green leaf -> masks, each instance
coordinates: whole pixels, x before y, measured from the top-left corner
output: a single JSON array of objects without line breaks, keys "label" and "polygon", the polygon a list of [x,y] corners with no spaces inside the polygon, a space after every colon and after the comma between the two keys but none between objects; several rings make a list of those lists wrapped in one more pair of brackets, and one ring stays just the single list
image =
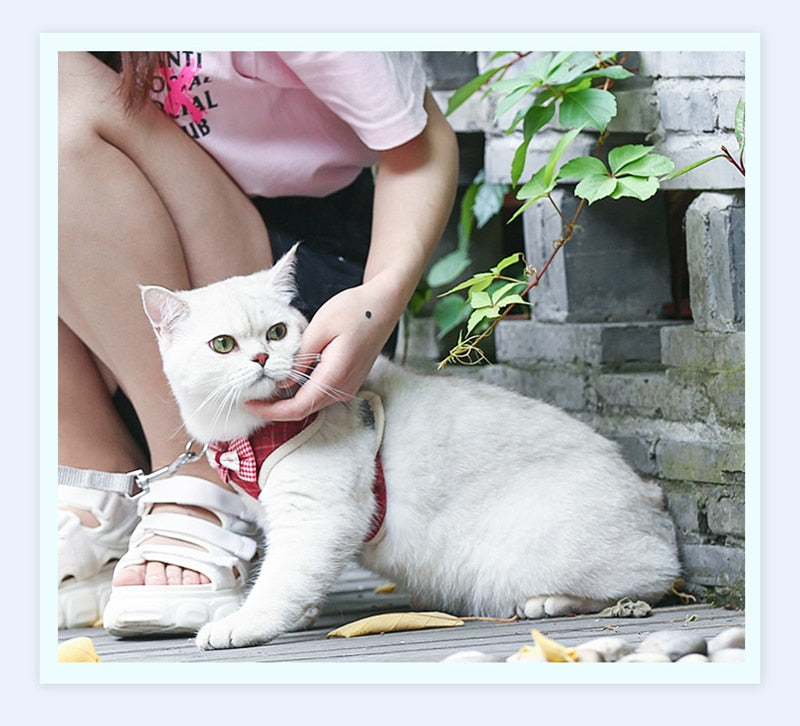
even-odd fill
[{"label": "green leaf", "polygon": [[740,149],[740,153],[743,153],[745,148],[745,102],[740,99],[737,104],[735,111],[734,129],[735,137],[738,143]]},{"label": "green leaf", "polygon": [[574,192],[576,196],[586,199],[590,205],[594,202],[607,197],[612,196],[616,189],[618,180],[605,174],[588,175],[581,180],[575,188]]},{"label": "green leaf", "polygon": [[476,291],[469,294],[469,302],[472,307],[477,309],[481,308],[490,307],[493,303],[490,294],[484,291]]},{"label": "green leaf", "polygon": [[475,217],[478,228],[481,228],[502,209],[505,198],[509,188],[506,184],[483,182],[479,187],[473,203],[472,211]]},{"label": "green leaf", "polygon": [[568,178],[575,178],[582,179],[587,176],[600,175],[609,176],[608,171],[605,165],[600,159],[590,156],[577,157],[565,163],[561,168],[559,174],[559,178],[563,179]]},{"label": "green leaf", "polygon": [[518,291],[525,288],[525,283],[519,282],[510,282],[503,285],[490,293],[491,301],[491,305],[510,304],[504,302],[504,297],[509,296],[519,297],[519,295],[511,292],[515,290]]},{"label": "green leaf", "polygon": [[613,174],[618,174],[627,165],[647,155],[653,147],[641,145],[623,145],[610,150],[608,155],[609,165]]},{"label": "green leaf", "polygon": [[561,103],[559,117],[561,125],[565,127],[576,127],[589,126],[602,132],[616,114],[617,107],[615,97],[609,92],[601,89],[589,88],[571,93],[567,93]]},{"label": "green leaf", "polygon": [[583,129],[579,128],[575,128],[570,130],[561,137],[554,148],[549,157],[545,168],[545,180],[548,186],[554,184],[556,179],[556,167],[561,157],[577,135]]},{"label": "green leaf", "polygon": [[487,272],[482,273],[478,273],[471,278],[440,294],[439,297],[443,297],[464,289],[469,289],[470,292],[482,290],[488,287],[494,279],[494,274]]},{"label": "green leaf", "polygon": [[512,185],[516,186],[523,172],[527,156],[527,151],[533,135],[552,119],[555,111],[555,106],[551,104],[547,106],[539,106],[535,105],[530,107],[525,114],[523,128],[523,140],[515,152],[511,166],[511,177]]},{"label": "green leaf", "polygon": [[538,105],[531,106],[525,114],[523,126],[523,132],[524,136],[530,138],[552,119],[555,111],[555,106],[552,104],[544,106]]},{"label": "green leaf", "polygon": [[472,308],[467,301],[458,296],[450,296],[438,302],[433,310],[433,316],[438,329],[438,337],[441,338],[453,330],[461,326],[467,319]]},{"label": "green leaf", "polygon": [[518,191],[516,197],[521,200],[529,200],[531,203],[547,195],[555,186],[555,182],[547,183],[546,179],[547,173],[547,167],[542,167],[533,175],[531,179],[522,186]]},{"label": "green leaf", "polygon": [[504,66],[501,66],[485,71],[469,81],[453,93],[448,100],[446,115],[451,114],[475,93],[479,90],[499,72],[503,70]]},{"label": "green leaf", "polygon": [[468,267],[471,261],[470,257],[462,250],[458,249],[445,255],[432,265],[427,276],[427,283],[432,288],[441,287],[450,283],[461,275]]},{"label": "green leaf", "polygon": [[510,93],[499,101],[495,110],[495,120],[498,120],[516,105],[531,92],[532,88],[530,85],[526,84],[520,88],[518,88]]},{"label": "green leaf", "polygon": [[491,269],[495,277],[501,275],[504,270],[513,265],[521,261],[523,254],[518,252],[504,258]]},{"label": "green leaf", "polygon": [[643,201],[654,195],[658,189],[659,183],[655,177],[646,178],[630,176],[626,176],[618,178],[616,188],[610,196],[615,199],[623,197],[633,197]]},{"label": "green leaf", "polygon": [[459,222],[458,225],[458,248],[464,252],[468,249],[472,232],[474,216],[473,211],[474,202],[479,187],[483,180],[483,170],[481,170],[476,177],[472,184],[466,189],[461,201]]},{"label": "green leaf", "polygon": [[601,68],[591,71],[586,71],[585,76],[591,78],[609,78],[613,80],[623,80],[634,75],[632,72],[619,65],[612,65],[607,67]]},{"label": "green leaf", "polygon": [[665,156],[657,154],[647,154],[647,155],[635,160],[619,169],[616,175],[629,175],[645,177],[656,176],[661,176],[671,173],[674,169],[674,164],[671,159]]},{"label": "green leaf", "polygon": [[492,310],[488,308],[482,308],[484,309],[475,310],[470,316],[467,325],[467,333],[471,332],[483,321],[491,317],[496,317],[500,314],[492,315]]}]

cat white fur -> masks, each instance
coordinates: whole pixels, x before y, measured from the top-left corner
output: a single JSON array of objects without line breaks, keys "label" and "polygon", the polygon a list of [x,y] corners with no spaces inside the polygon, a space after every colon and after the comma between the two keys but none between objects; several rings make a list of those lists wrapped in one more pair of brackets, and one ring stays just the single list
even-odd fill
[{"label": "cat white fur", "polygon": [[[382,535],[364,544],[376,505],[372,487],[375,464],[376,433],[365,421],[359,399],[326,407],[323,424],[310,440],[271,469],[257,503],[266,537],[266,553],[258,576],[240,611],[202,627],[196,639],[201,648],[239,647],[264,643],[283,632],[312,621],[331,586],[352,558],[411,592],[418,605],[463,615],[540,617],[597,610],[625,596],[655,602],[662,597],[680,571],[674,529],[656,485],[639,479],[610,442],[582,423],[546,403],[474,381],[414,374],[381,358],[363,387],[380,395],[385,411],[385,429],[380,449],[386,482],[386,513]],[[265,423],[242,407],[245,400],[275,396],[290,372],[305,321],[291,306],[293,253],[288,254],[267,271],[227,280],[197,290],[173,293],[157,287],[142,288],[145,309],[157,334],[166,372],[190,436],[203,443],[249,434]],[[222,334],[235,338],[239,350],[224,355],[214,352],[207,342]],[[277,322],[288,324],[284,339],[267,342],[264,332]],[[260,352],[270,355],[263,367],[253,358]]]}]

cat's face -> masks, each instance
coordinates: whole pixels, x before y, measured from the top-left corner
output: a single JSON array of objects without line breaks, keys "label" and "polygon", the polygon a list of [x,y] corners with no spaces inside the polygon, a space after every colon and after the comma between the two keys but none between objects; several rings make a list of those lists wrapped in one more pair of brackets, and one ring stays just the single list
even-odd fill
[{"label": "cat's face", "polygon": [[293,291],[292,267],[293,257],[290,253],[268,270],[248,276],[231,278],[196,290],[176,292],[153,286],[142,288],[143,305],[156,333],[166,375],[176,399],[187,431],[192,438],[202,443],[227,440],[247,435],[264,424],[264,420],[247,410],[244,405],[249,400],[268,400],[286,395],[306,320],[290,303]]}]

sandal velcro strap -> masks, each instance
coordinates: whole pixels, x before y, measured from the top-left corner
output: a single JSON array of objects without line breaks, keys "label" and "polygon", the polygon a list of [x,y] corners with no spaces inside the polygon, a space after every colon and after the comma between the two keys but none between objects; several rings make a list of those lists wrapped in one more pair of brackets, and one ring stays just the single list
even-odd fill
[{"label": "sandal velcro strap", "polygon": [[255,522],[255,514],[249,509],[240,495],[203,479],[184,475],[177,475],[170,478],[153,482],[148,492],[141,496],[138,501],[141,509],[157,503],[177,503],[188,506],[198,506],[212,511],[217,514],[221,513],[248,522]]},{"label": "sandal velcro strap", "polygon": [[205,548],[211,545],[238,558],[249,560],[256,554],[257,543],[253,536],[256,532],[239,533],[225,528],[225,521],[221,526],[189,514],[171,513],[156,513],[146,515],[134,531],[131,541],[139,541],[152,535],[158,535],[184,541]]}]

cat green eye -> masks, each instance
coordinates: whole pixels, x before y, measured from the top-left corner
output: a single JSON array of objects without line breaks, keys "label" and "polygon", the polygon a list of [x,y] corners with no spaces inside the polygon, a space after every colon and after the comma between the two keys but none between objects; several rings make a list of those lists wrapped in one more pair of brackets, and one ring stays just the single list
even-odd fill
[{"label": "cat green eye", "polygon": [[287,332],[287,328],[286,324],[282,323],[278,323],[269,328],[266,335],[267,340],[274,341],[278,341],[285,337]]},{"label": "cat green eye", "polygon": [[209,346],[216,352],[222,354],[226,354],[234,350],[237,346],[235,339],[231,336],[227,335],[222,335],[214,338],[209,342]]}]

